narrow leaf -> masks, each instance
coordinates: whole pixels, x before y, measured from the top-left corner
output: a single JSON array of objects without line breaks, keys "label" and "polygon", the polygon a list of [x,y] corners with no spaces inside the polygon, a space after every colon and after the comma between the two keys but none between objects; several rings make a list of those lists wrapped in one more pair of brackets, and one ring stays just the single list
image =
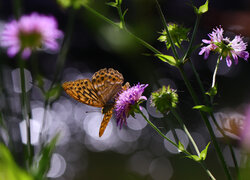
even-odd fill
[{"label": "narrow leaf", "polygon": [[209,1],[207,0],[204,5],[200,6],[198,10],[198,14],[203,14],[207,12],[208,10],[208,5]]},{"label": "narrow leaf", "polygon": [[195,109],[205,112],[212,112],[212,108],[204,105],[197,105],[192,108]]},{"label": "narrow leaf", "polygon": [[118,3],[116,2],[107,2],[106,4],[112,7],[118,8],[116,7],[118,7]]},{"label": "narrow leaf", "polygon": [[203,160],[205,160],[207,155],[208,148],[210,144],[210,142],[209,142],[206,147],[200,154],[200,158]]},{"label": "narrow leaf", "polygon": [[159,54],[155,54],[156,58],[157,57],[164,62],[166,62],[171,65],[173,66],[177,66],[177,63],[174,57],[169,55]]}]

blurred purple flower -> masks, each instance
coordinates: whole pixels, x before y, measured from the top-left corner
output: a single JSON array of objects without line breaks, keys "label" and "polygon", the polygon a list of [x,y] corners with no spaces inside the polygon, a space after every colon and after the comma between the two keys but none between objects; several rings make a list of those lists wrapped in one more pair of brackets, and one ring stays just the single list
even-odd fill
[{"label": "blurred purple flower", "polygon": [[249,106],[246,113],[246,117],[242,127],[240,135],[241,137],[241,141],[242,147],[246,150],[250,152],[250,106]]},{"label": "blurred purple flower", "polygon": [[238,57],[242,58],[246,61],[249,57],[249,53],[246,51],[247,43],[244,43],[242,37],[240,36],[235,36],[235,37],[231,42],[228,37],[224,38],[223,36],[224,30],[220,27],[212,30],[214,31],[208,35],[210,39],[210,40],[203,39],[202,42],[208,45],[201,48],[201,50],[198,55],[200,55],[204,54],[204,58],[207,59],[211,50],[219,53],[220,55],[221,53],[221,60],[225,58],[227,63],[227,66],[230,67],[232,63],[232,60],[234,60],[236,65],[238,62]]},{"label": "blurred purple flower", "polygon": [[13,20],[5,25],[4,29],[1,35],[1,46],[7,48],[7,53],[9,57],[14,57],[20,51],[23,59],[27,59],[31,54],[32,50],[39,48],[45,48],[54,51],[58,50],[59,46],[56,40],[63,37],[62,31],[58,30],[58,26],[57,22],[55,18],[51,16],[40,15],[40,14],[34,12],[33,14],[27,15],[22,16],[19,20]]},{"label": "blurred purple flower", "polygon": [[136,106],[140,103],[140,100],[146,100],[148,99],[144,96],[142,96],[142,94],[144,91],[144,89],[149,85],[147,84],[142,84],[138,83],[138,84],[126,90],[121,92],[117,98],[115,106],[116,115],[117,121],[117,125],[121,128],[124,122],[126,125],[126,120],[129,116],[131,113],[133,116],[135,107]]}]

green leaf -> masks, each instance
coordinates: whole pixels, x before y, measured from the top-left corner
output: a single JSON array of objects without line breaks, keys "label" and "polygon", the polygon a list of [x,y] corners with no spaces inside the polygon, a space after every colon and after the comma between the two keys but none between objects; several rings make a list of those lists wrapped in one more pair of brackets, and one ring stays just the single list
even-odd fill
[{"label": "green leaf", "polygon": [[156,58],[157,57],[164,62],[166,62],[171,65],[173,66],[177,66],[177,62],[175,58],[173,56],[161,54],[155,54]]},{"label": "green leaf", "polygon": [[208,6],[209,0],[207,0],[204,5],[200,6],[198,10],[198,14],[203,14],[207,12],[208,10]]},{"label": "green leaf", "polygon": [[178,150],[179,152],[183,152],[185,149],[184,145],[179,141],[178,146]]},{"label": "green leaf", "polygon": [[203,160],[205,160],[207,155],[208,148],[210,144],[210,142],[209,142],[206,147],[200,154],[200,158]]},{"label": "green leaf", "polygon": [[209,95],[210,97],[214,97],[217,93],[217,84],[213,87],[207,92],[205,94]]},{"label": "green leaf", "polygon": [[118,7],[118,3],[116,2],[107,2],[106,4],[112,7],[118,8],[116,7]]},{"label": "green leaf", "polygon": [[124,18],[128,10],[127,8],[123,13],[122,17],[123,15],[123,19]]},{"label": "green leaf", "polygon": [[45,98],[48,100],[52,101],[56,99],[60,96],[61,89],[61,85],[59,84],[58,84],[45,93]]},{"label": "green leaf", "polygon": [[202,160],[199,156],[195,155],[191,155],[189,156],[185,156],[193,160],[198,162]]},{"label": "green leaf", "polygon": [[7,147],[2,144],[0,144],[0,180],[33,180],[33,178],[26,172],[20,168],[18,166],[15,162],[10,152]]},{"label": "green leaf", "polygon": [[35,175],[36,179],[42,179],[47,176],[46,175],[50,167],[50,163],[52,154],[55,147],[57,141],[59,137],[59,133],[57,133],[49,143],[43,147],[40,153],[40,155],[39,159],[38,164],[34,164],[33,169],[33,174]]},{"label": "green leaf", "polygon": [[193,109],[197,109],[204,112],[212,112],[212,108],[204,105],[197,105],[193,107]]}]

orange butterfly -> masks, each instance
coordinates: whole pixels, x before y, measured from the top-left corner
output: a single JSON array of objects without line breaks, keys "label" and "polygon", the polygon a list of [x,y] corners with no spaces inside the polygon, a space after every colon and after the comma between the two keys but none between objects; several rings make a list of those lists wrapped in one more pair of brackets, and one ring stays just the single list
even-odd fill
[{"label": "orange butterfly", "polygon": [[86,79],[81,79],[73,81],[63,83],[62,86],[66,93],[76,100],[85,104],[96,107],[101,107],[104,115],[100,128],[99,133],[99,137],[102,136],[112,116],[116,97],[118,93],[122,90],[129,88],[129,83],[127,82],[123,87],[122,85],[124,81],[123,75],[116,70],[111,68],[107,69],[105,68],[98,71],[92,76],[92,80]]}]

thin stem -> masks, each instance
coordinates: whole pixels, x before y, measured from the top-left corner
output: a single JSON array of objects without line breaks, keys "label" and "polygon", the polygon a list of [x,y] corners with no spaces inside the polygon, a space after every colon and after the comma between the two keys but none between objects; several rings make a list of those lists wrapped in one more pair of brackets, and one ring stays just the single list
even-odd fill
[{"label": "thin stem", "polygon": [[[150,50],[154,53],[158,54],[162,54],[161,53],[160,51],[156,49],[148,43],[135,35],[131,32],[125,27],[121,30],[123,30],[127,33],[139,43],[141,44]],[[101,19],[110,24],[120,29],[121,27],[116,23],[104,16],[95,10],[90,7],[86,5],[84,5],[85,8],[94,14]]]},{"label": "thin stem", "polygon": [[102,19],[108,23],[116,27],[120,28],[120,26],[116,23],[106,17],[98,12],[87,5],[85,3],[84,7],[88,10],[94,14],[98,17]]},{"label": "thin stem", "polygon": [[119,5],[117,9],[118,11],[119,16],[122,24],[122,27],[120,28],[125,28],[125,23],[124,18],[122,12],[121,5]]},{"label": "thin stem", "polygon": [[164,15],[162,11],[159,3],[158,0],[155,0],[157,6],[158,12],[159,10],[160,15],[164,28],[166,31],[168,40],[170,41],[172,51],[176,59],[179,59],[179,55],[178,54],[175,46],[173,42],[173,40],[170,33],[168,29],[168,26],[165,19]]},{"label": "thin stem", "polygon": [[[137,109],[139,112],[151,127],[158,132],[158,134],[168,141],[172,144],[178,149],[179,149],[178,145],[164,135],[150,120],[144,115],[142,111],[139,108]],[[204,163],[205,162],[199,162],[204,170],[205,170],[208,175],[212,180],[216,180],[212,174],[206,167]],[[186,150],[182,151],[182,152],[189,156],[191,156],[191,152],[190,154],[187,150]]]},{"label": "thin stem", "polygon": [[[139,110],[138,108],[139,112],[151,127],[161,136],[173,145],[178,148],[178,145],[170,139],[165,136],[151,121],[146,117],[140,109]],[[188,155],[191,155],[189,152]]]},{"label": "thin stem", "polygon": [[213,88],[215,86],[216,76],[218,68],[220,61],[220,57],[222,56],[219,56],[217,60],[216,66],[214,71],[213,76],[211,88]]},{"label": "thin stem", "polygon": [[178,121],[179,123],[182,127],[185,132],[190,140],[198,156],[200,156],[200,152],[197,146],[197,145],[192,137],[190,133],[183,122],[181,117],[180,116],[174,108],[171,108],[171,111],[172,113]]},{"label": "thin stem", "polygon": [[20,58],[19,57],[20,69],[21,87],[21,96],[22,114],[24,121],[25,119],[26,124],[27,142],[27,157],[28,155],[27,162],[28,169],[32,162],[32,153],[31,142],[30,125],[30,121],[28,113],[27,101],[26,86],[25,76],[24,69],[24,60],[23,60]]},{"label": "thin stem", "polygon": [[[219,145],[216,138],[211,125],[207,117],[203,111],[199,111],[202,118],[205,123],[210,134],[210,136],[214,145],[216,151],[222,165],[228,179],[231,180],[232,178],[228,168],[226,164],[225,160],[219,147]],[[196,95],[186,75],[182,66],[179,66],[179,72],[180,72],[185,83],[191,96],[194,101],[195,105],[199,105],[200,103],[197,96]]]},{"label": "thin stem", "polygon": [[185,54],[182,59],[182,62],[184,62],[184,61],[189,55],[190,54],[193,43],[196,36],[197,31],[199,24],[201,16],[199,15],[197,15],[197,16],[194,27],[191,39],[187,50]]}]

